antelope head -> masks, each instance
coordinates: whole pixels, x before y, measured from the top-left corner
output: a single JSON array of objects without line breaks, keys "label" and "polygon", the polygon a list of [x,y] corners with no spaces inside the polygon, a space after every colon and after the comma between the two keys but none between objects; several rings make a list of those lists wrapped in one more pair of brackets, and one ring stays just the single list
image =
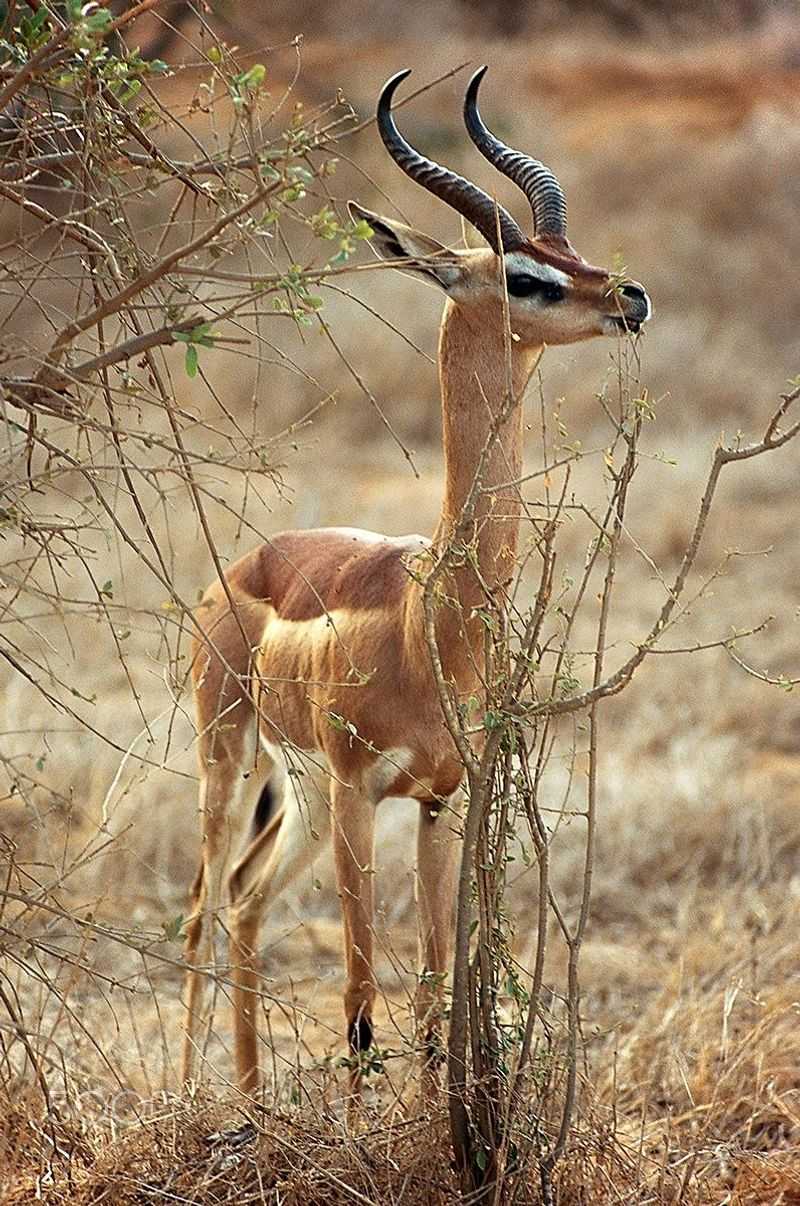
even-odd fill
[{"label": "antelope head", "polygon": [[465,96],[464,117],[469,136],[484,156],[524,191],[532,210],[533,236],[527,237],[511,215],[490,196],[469,181],[418,153],[399,133],[390,107],[397,87],[411,72],[405,69],[388,80],[379,98],[377,117],[379,132],[389,153],[404,172],[463,216],[487,240],[488,248],[450,250],[428,235],[349,203],[352,215],[366,220],[374,232],[373,245],[378,254],[402,269],[418,272],[441,287],[466,318],[472,318],[477,329],[501,321],[506,295],[511,330],[521,347],[566,344],[622,331],[636,333],[651,316],[651,301],[642,285],[588,264],[572,247],[566,236],[566,202],[555,175],[542,163],[506,146],[485,127],[477,106],[477,92],[487,68],[483,66],[472,77]]}]

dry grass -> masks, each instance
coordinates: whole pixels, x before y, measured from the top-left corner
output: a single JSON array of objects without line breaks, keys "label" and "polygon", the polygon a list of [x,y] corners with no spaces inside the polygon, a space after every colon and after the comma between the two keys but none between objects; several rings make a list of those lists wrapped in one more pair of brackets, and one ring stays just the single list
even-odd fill
[{"label": "dry grass", "polygon": [[[457,1200],[452,1179],[445,1165],[438,1176],[433,1170],[440,1164],[445,1134],[443,1121],[419,1120],[378,1127],[356,1140],[330,1120],[275,1113],[254,1123],[216,1100],[184,1102],[167,1099],[147,1104],[139,1118],[116,1137],[100,1126],[88,1134],[71,1127],[59,1128],[58,1142],[70,1159],[53,1162],[53,1176],[36,1184],[28,1171],[11,1184],[4,1202],[18,1206],[36,1200],[51,1204],[67,1202],[82,1206],[107,1198],[111,1186],[114,1203],[134,1204],[156,1199],[213,1203],[278,1201],[322,1206],[342,1202],[426,1202],[436,1206]],[[26,1109],[11,1110],[4,1139],[9,1168],[16,1161],[29,1170],[37,1148],[45,1149],[41,1158],[45,1167],[51,1158],[41,1137],[31,1126]]]},{"label": "dry grass", "polygon": [[[29,895],[43,884],[65,915],[30,910],[23,920],[33,945],[6,952],[18,1009],[32,1033],[58,1114],[47,1125],[20,1045],[6,1026],[0,1177],[4,1202],[448,1202],[456,1199],[441,1121],[418,1118],[407,1063],[413,966],[410,809],[392,803],[382,819],[378,873],[383,1045],[398,1052],[377,1084],[365,1135],[348,1135],[336,1103],[341,1008],[337,908],[324,858],[268,923],[266,962],[274,1110],[252,1113],[223,1089],[231,1068],[224,1007],[206,1051],[206,1075],[223,1095],[176,1098],[180,951],[168,928],[183,910],[197,855],[191,725],[178,716],[167,747],[163,721],[148,752],[163,769],[119,762],[117,753],[53,711],[25,682],[11,677],[4,686],[3,754],[22,785],[3,802],[3,833],[15,846],[10,886]],[[800,973],[798,969],[800,747],[795,696],[749,679],[718,650],[688,659],[655,657],[605,716],[601,822],[593,920],[583,956],[585,1083],[581,1112],[557,1185],[560,1203],[695,1203],[782,1206],[800,1202]],[[489,58],[505,65],[483,101],[505,134],[557,166],[571,202],[573,242],[593,262],[608,262],[617,250],[655,297],[656,316],[644,348],[644,379],[659,404],[647,450],[676,463],[646,462],[630,512],[630,530],[665,574],[681,551],[710,450],[720,431],[755,430],[797,364],[797,156],[800,146],[797,75],[752,72],[747,46],[725,64],[718,48],[681,59],[619,58],[611,83],[596,51],[560,45],[533,66],[528,46],[493,48]],[[280,362],[256,383],[250,368],[223,351],[207,362],[210,379],[236,417],[274,435],[331,389],[338,398],[311,427],[280,444],[285,491],[247,500],[248,531],[220,507],[210,509],[220,549],[231,556],[280,527],[347,522],[386,531],[431,530],[439,500],[438,403],[431,366],[346,297],[333,294],[327,309],[333,328],[404,440],[418,448],[416,480],[332,350],[316,336],[281,343],[319,387]],[[728,485],[697,569],[709,575],[731,546],[757,553],[734,561],[673,637],[687,646],[774,613],[776,621],[747,648],[750,661],[773,674],[797,674],[796,449]],[[57,664],[128,747],[142,729],[133,699],[101,624],[66,612],[61,622],[42,625]],[[609,347],[550,351],[542,383],[547,410],[560,398],[570,437],[593,449],[605,438],[594,394],[609,375]],[[343,165],[335,191],[382,209],[384,190],[429,233],[453,239],[452,219],[386,167],[369,131],[347,149],[376,187]],[[311,49],[310,95],[340,83],[366,112],[380,80],[400,65],[398,48],[370,47],[349,58],[330,45]],[[384,274],[354,290],[432,355],[440,299],[409,281]],[[411,136],[456,167],[488,181],[458,130],[456,82],[403,115]],[[144,711],[151,720],[169,711],[158,622],[134,614],[127,661]],[[628,549],[612,634],[621,658],[653,612],[661,591],[648,563]],[[178,588],[190,599],[211,575],[204,543],[178,498],[173,512],[154,517],[160,534],[170,539]],[[99,533],[95,576],[115,578],[115,598],[129,607],[158,608],[159,600],[128,554]],[[566,823],[554,848],[554,879],[568,901],[578,891],[581,835]],[[482,48],[456,42],[406,48],[421,77]],[[533,877],[523,875],[512,890],[522,959],[534,903]],[[576,488],[589,503],[603,497],[597,458],[587,458],[576,472]],[[563,569],[582,561],[587,535],[577,519],[563,535]],[[214,400],[176,376],[184,401],[220,419]],[[69,912],[122,929],[124,940],[68,923]],[[520,1185],[520,1201],[535,1201],[533,1176]],[[561,957],[554,948],[547,980],[558,983]],[[257,1132],[220,1137],[250,1118]],[[276,80],[289,67],[289,52],[275,55]],[[527,460],[541,457],[533,420]]]}]

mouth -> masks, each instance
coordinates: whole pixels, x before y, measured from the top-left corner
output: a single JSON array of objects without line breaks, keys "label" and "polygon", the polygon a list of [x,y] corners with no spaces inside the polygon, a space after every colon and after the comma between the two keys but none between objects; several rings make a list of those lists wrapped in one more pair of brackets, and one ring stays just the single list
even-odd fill
[{"label": "mouth", "polygon": [[610,315],[606,317],[614,329],[627,333],[636,334],[640,331],[644,320],[637,319],[632,317],[626,318],[619,315]]}]

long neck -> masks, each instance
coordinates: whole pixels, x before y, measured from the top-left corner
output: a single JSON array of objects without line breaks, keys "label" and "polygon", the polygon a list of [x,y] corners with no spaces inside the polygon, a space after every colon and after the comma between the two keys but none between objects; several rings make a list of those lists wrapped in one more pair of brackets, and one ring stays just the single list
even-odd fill
[{"label": "long neck", "polygon": [[[445,591],[451,597],[437,607],[437,640],[446,677],[456,682],[459,688],[469,689],[481,665],[485,627],[473,610],[501,600],[503,589],[512,577],[517,551],[521,507],[518,485],[522,461],[522,395],[542,348],[520,348],[513,340],[506,351],[501,314],[469,315],[448,300],[442,322],[439,349],[445,471],[445,486],[442,510],[433,541],[438,554],[456,537],[452,572],[447,576]],[[507,415],[498,426],[498,415]]]}]

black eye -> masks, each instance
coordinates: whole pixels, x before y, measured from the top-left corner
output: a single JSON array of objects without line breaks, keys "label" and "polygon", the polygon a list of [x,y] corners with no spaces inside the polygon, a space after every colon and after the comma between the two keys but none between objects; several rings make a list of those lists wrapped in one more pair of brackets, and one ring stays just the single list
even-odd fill
[{"label": "black eye", "polygon": [[529,274],[515,274],[507,276],[507,288],[510,295],[517,297],[525,297],[537,295],[550,304],[563,300],[565,291],[562,285],[551,282],[544,282],[539,278]]},{"label": "black eye", "polygon": [[562,301],[565,295],[564,287],[555,283],[550,283],[545,285],[542,291],[542,295],[547,302],[555,303]]}]

